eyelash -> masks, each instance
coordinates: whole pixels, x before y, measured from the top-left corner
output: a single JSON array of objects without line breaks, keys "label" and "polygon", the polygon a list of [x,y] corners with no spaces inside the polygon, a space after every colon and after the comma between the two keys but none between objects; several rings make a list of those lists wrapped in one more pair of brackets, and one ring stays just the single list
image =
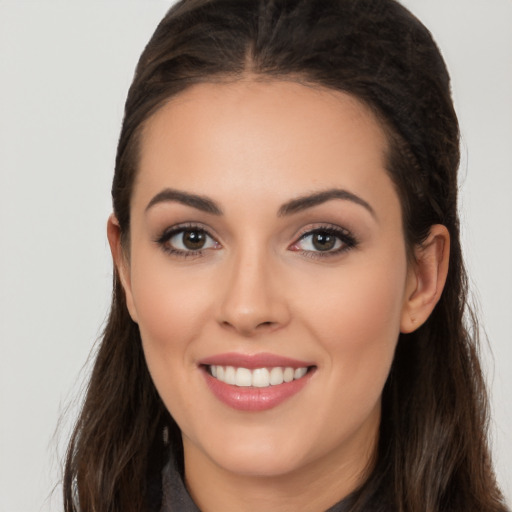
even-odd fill
[{"label": "eyelash", "polygon": [[[307,257],[316,259],[333,257],[357,247],[358,241],[348,230],[330,225],[326,225],[309,229],[300,235],[296,242],[292,243],[289,247],[293,251],[298,252]],[[204,251],[212,248],[216,249],[221,246],[210,233],[204,228],[196,224],[187,224],[170,227],[166,229],[155,241],[162,249],[166,253],[183,258],[202,256]],[[188,250],[178,249],[170,245],[169,242],[174,236],[188,231],[198,233],[204,235],[213,241],[218,247],[209,247],[196,250]],[[322,234],[335,237],[342,245],[334,250],[321,251],[307,250],[298,248],[298,244],[310,237],[318,234]]]},{"label": "eyelash", "polygon": [[203,234],[220,246],[213,236],[211,236],[207,230],[200,226],[195,224],[182,225],[174,226],[163,231],[163,233],[154,241],[167,253],[176,256],[184,258],[202,255],[205,249],[191,250],[186,250],[178,249],[170,245],[169,242],[173,237],[181,233],[184,233],[188,231]]},{"label": "eyelash", "polygon": [[307,257],[317,259],[333,257],[337,256],[358,246],[358,240],[346,229],[330,225],[322,225],[306,231],[290,247],[296,247],[302,241],[317,234],[321,234],[335,237],[342,244],[334,250],[322,251],[318,250],[318,251],[305,250],[298,248],[292,249]]}]

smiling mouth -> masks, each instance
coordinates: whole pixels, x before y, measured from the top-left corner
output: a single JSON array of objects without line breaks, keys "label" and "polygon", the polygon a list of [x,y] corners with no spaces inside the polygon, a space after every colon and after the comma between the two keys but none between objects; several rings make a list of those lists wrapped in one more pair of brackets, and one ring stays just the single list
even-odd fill
[{"label": "smiling mouth", "polygon": [[314,369],[314,366],[293,368],[294,367],[284,367],[258,368],[250,369],[242,367],[215,365],[206,365],[206,370],[208,374],[217,380],[226,384],[239,387],[245,387],[266,388],[279,385],[301,379]]}]

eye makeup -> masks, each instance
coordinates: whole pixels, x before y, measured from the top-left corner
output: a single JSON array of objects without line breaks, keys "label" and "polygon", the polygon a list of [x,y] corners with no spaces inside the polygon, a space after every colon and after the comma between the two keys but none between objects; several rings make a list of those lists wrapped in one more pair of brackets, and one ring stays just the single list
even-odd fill
[{"label": "eye makeup", "polygon": [[290,246],[289,250],[298,252],[307,257],[314,258],[328,258],[338,256],[356,247],[359,243],[355,236],[348,230],[331,224],[326,224],[307,229],[300,235],[299,239]]},{"label": "eye makeup", "polygon": [[[327,258],[337,256],[350,250],[357,246],[358,242],[354,235],[346,229],[330,224],[326,224],[304,229],[295,242],[288,246],[288,250],[299,253],[304,256],[311,258]],[[205,251],[222,249],[222,245],[210,233],[203,225],[195,223],[186,223],[168,227],[154,240],[165,253],[181,258],[194,257],[200,257],[204,255]]]},{"label": "eye makeup", "polygon": [[192,223],[174,225],[167,228],[157,237],[155,241],[165,253],[175,256],[184,258],[189,257],[198,257],[202,256],[204,251],[209,250],[216,250],[222,247],[218,241],[201,225]]}]

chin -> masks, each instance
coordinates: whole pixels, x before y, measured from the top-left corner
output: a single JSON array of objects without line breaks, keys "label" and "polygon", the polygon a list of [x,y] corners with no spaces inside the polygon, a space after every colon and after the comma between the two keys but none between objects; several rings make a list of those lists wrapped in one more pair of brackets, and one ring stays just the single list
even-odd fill
[{"label": "chin", "polygon": [[230,473],[245,477],[274,478],[290,474],[298,470],[303,464],[295,454],[288,454],[281,451],[273,450],[270,452],[261,449],[247,450],[244,446],[244,450],[225,450],[213,460],[217,465]]},{"label": "chin", "polygon": [[321,459],[323,454],[319,452],[318,447],[314,445],[309,449],[310,442],[303,436],[299,436],[299,429],[295,429],[291,436],[288,428],[285,432],[259,428],[246,430],[242,428],[220,433],[216,436],[210,434],[209,438],[197,443],[185,438],[185,465],[187,460],[187,453],[193,457],[204,455],[216,466],[232,474],[249,477],[278,477],[293,473],[310,464],[316,459]]}]

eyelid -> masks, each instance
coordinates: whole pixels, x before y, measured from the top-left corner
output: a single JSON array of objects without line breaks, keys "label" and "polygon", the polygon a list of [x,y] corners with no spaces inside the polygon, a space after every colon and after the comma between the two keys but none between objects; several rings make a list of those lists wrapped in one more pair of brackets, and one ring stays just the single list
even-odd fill
[{"label": "eyelid", "polygon": [[205,233],[212,238],[215,239],[217,238],[211,234],[210,229],[206,226],[200,223],[196,222],[180,222],[180,223],[173,225],[167,227],[160,231],[160,233],[155,239],[156,242],[164,238],[166,238],[182,231],[191,230],[195,230],[200,231]]},{"label": "eyelid", "polygon": [[[221,246],[216,237],[212,235],[207,227],[199,223],[185,222],[168,227],[161,232],[154,240],[166,253],[181,257],[200,256],[204,251],[221,248]],[[191,231],[197,231],[203,233],[217,244],[218,247],[211,247],[201,248],[196,250],[192,249],[182,249],[174,247],[168,245],[168,242],[175,236],[188,230]]]},{"label": "eyelid", "polygon": [[[356,247],[359,243],[355,236],[347,229],[338,225],[326,223],[320,224],[310,225],[301,229],[299,233],[295,236],[295,241],[287,247],[291,250],[312,258],[324,258],[338,255]],[[165,252],[179,257],[200,256],[206,251],[220,249],[222,246],[216,236],[212,235],[209,228],[200,223],[194,222],[185,222],[167,227],[154,240],[161,248]],[[201,232],[215,242],[216,246],[197,249],[182,249],[175,247],[169,246],[168,242],[175,236],[188,230]],[[310,236],[312,236],[316,233],[328,233],[335,237],[341,242],[341,246],[336,248],[323,251],[319,250],[303,249],[299,247],[300,242]]]},{"label": "eyelid", "polygon": [[298,240],[306,235],[321,231],[326,231],[335,233],[339,233],[344,236],[353,236],[350,230],[335,224],[327,223],[314,223],[302,228],[298,233],[295,238]]},{"label": "eyelid", "polygon": [[[303,228],[296,237],[294,242],[289,247],[289,249],[301,253],[306,256],[314,258],[324,258],[336,256],[355,248],[359,243],[356,237],[347,229],[337,225],[329,224],[317,224],[319,225],[310,226]],[[312,236],[317,233],[328,233],[338,238],[341,242],[341,246],[335,249],[326,251],[316,250],[308,250],[302,249],[297,245],[309,236]]]}]

